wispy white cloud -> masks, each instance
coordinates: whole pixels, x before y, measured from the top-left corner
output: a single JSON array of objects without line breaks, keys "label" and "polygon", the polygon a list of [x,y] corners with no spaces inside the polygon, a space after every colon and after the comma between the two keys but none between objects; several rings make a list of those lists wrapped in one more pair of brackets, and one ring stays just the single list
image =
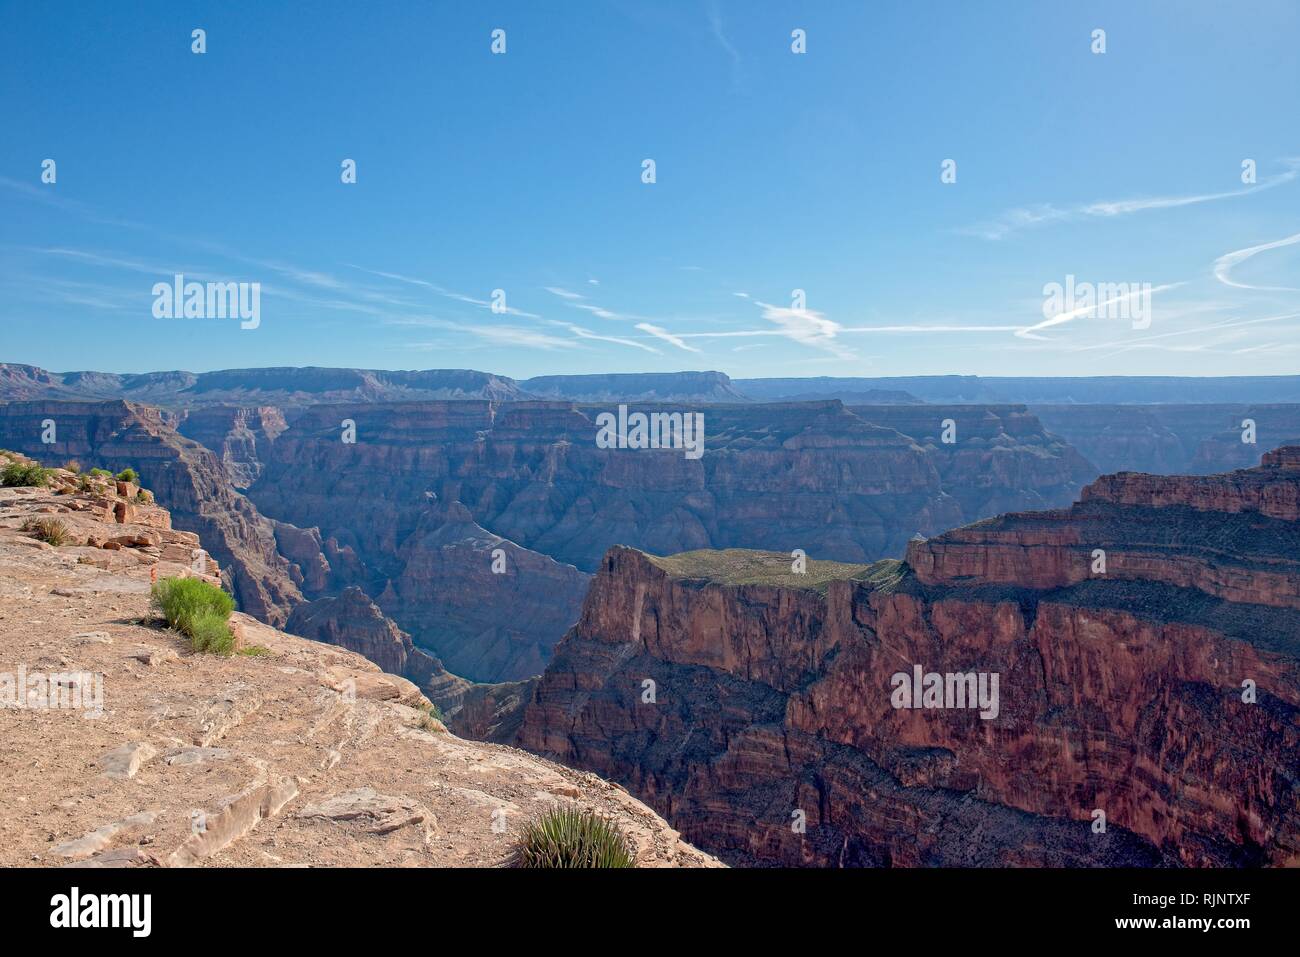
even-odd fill
[{"label": "wispy white cloud", "polygon": [[660,351],[646,344],[630,339],[598,334],[574,324],[557,322],[552,323],[566,328],[578,338],[586,340],[606,342],[638,349],[658,355],[662,354]]},{"label": "wispy white cloud", "polygon": [[[430,281],[387,271],[374,270],[348,263],[349,267],[376,276],[428,289],[437,294],[451,300],[490,310],[492,309],[492,302],[448,289]],[[501,314],[537,319],[541,317],[533,313],[524,311],[507,305]]]},{"label": "wispy white cloud", "polygon": [[714,0],[710,0],[707,9],[708,20],[711,34],[725,52],[730,61],[731,71],[731,79],[733,88],[739,88],[743,80],[743,70],[741,54],[727,36],[725,32],[718,3]]},{"label": "wispy white cloud", "polygon": [[1287,158],[1281,161],[1285,168],[1282,172],[1261,180],[1258,184],[1235,190],[1176,196],[1147,197],[1122,200],[1104,200],[1064,207],[1046,203],[1011,209],[990,221],[961,229],[958,232],[997,241],[1017,231],[1051,222],[1084,219],[1112,218],[1150,210],[1176,208],[1251,195],[1295,180],[1300,174],[1300,158]]},{"label": "wispy white cloud", "polygon": [[1221,283],[1235,288],[1265,291],[1300,291],[1291,287],[1256,286],[1242,283],[1231,279],[1231,273],[1233,268],[1261,252],[1293,245],[1300,242],[1300,232],[1291,236],[1271,242],[1249,247],[1231,252],[1217,258],[1213,265],[1213,274]]},{"label": "wispy white cloud", "polygon": [[[485,340],[493,344],[528,347],[549,351],[574,348],[578,346],[577,338],[567,338],[550,335],[535,329],[493,324],[461,323],[432,318],[395,318],[387,322],[392,325],[431,328],[466,334]],[[419,343],[411,343],[412,347],[420,347]]]},{"label": "wispy white cloud", "polygon": [[1177,337],[1213,334],[1224,330],[1300,319],[1300,311],[1246,320],[1235,320],[1153,334],[1073,347],[1072,352],[1094,351],[1119,347],[1130,347]]},{"label": "wispy white cloud", "polygon": [[685,351],[699,353],[700,350],[687,344],[682,338],[669,332],[662,328],[646,322],[636,324],[636,328],[673,345]]},{"label": "wispy white cloud", "polygon": [[1099,311],[1114,306],[1121,305],[1141,296],[1158,294],[1185,285],[1183,282],[1155,286],[1145,290],[1140,284],[1134,284],[1135,288],[1128,292],[1105,300],[1061,312],[1030,326],[1019,328],[1015,334],[1021,338],[1045,338],[1034,334],[1043,330],[1063,325],[1076,319],[1095,316]]}]

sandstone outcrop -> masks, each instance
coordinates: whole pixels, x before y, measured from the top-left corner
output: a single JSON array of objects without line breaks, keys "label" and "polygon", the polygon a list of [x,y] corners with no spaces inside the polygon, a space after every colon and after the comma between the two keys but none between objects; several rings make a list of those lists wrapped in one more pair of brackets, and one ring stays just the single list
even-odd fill
[{"label": "sandstone outcrop", "polygon": [[[527,709],[518,739],[523,746],[626,784],[696,843],[732,863],[818,865],[1300,865],[1300,807],[1294,770],[1300,763],[1300,536],[1294,506],[1300,485],[1300,448],[1271,452],[1255,470],[1202,478],[1121,475],[1100,479],[1071,510],[997,518],[909,544],[907,561],[815,568],[795,577],[788,555],[700,552],[659,559],[629,548],[612,548],[602,563],[577,624],[562,640]],[[912,676],[916,667],[941,676],[940,707],[901,707],[895,675]],[[996,707],[981,710],[962,698],[977,685],[943,685],[947,675],[998,676]]]},{"label": "sandstone outcrop", "polygon": [[[53,489],[0,488],[0,687],[7,707],[0,708],[0,773],[9,796],[0,803],[0,865],[77,867],[496,866],[505,859],[522,822],[557,803],[581,806],[612,818],[634,844],[640,866],[716,866],[717,861],[684,843],[662,819],[618,787],[514,749],[459,739],[427,714],[429,702],[412,683],[343,648],[282,633],[238,612],[232,621],[256,656],[199,655],[150,613],[151,577],[190,574],[189,566],[169,561],[156,545],[129,545],[113,551],[85,543],[127,531],[192,542],[185,532],[172,532],[165,511],[144,502],[135,511],[147,524],[121,524],[98,504],[99,492],[81,490],[62,472]],[[73,539],[56,548],[21,530],[30,519],[52,517],[66,523]]]},{"label": "sandstone outcrop", "polygon": [[[170,513],[177,526],[199,535],[212,555],[228,570],[230,588],[243,610],[270,624],[282,623],[302,596],[286,559],[277,551],[275,528],[248,499],[230,487],[222,464],[210,450],[177,434],[160,410],[127,402],[54,402],[0,403],[0,446],[31,455],[47,465],[60,465],[71,459],[117,471],[133,467]],[[53,442],[42,442],[47,422],[54,424]]]}]

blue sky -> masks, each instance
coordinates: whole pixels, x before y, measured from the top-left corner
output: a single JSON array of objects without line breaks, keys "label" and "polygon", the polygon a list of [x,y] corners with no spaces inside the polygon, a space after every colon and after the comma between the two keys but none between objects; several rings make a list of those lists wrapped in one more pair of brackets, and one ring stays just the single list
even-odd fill
[{"label": "blue sky", "polygon": [[[509,375],[719,369],[734,376],[941,374],[1039,375],[1296,373],[1300,339],[1300,5],[1293,3],[1036,3],[882,2],[723,0],[251,4],[8,4],[0,45],[0,88],[7,106],[0,153],[0,358],[68,372],[296,365],[482,369]],[[261,325],[246,331],[230,320],[154,318],[152,286],[175,275],[262,283]],[[1150,325],[1086,313],[1044,318],[1044,286],[1075,282],[1151,284]],[[207,53],[191,53],[191,30],[207,30]],[[357,161],[357,183],[339,182],[344,158]],[[492,29],[506,30],[506,54],[491,54]],[[43,159],[57,160],[57,183],[41,183]],[[487,308],[493,289],[505,290],[507,314]],[[807,53],[791,52],[793,29],[806,30]],[[956,183],[940,182],[943,160],[956,160]],[[1244,159],[1257,162],[1257,182],[1242,184]],[[657,183],[641,182],[645,158],[655,160]],[[1106,30],[1106,53],[1090,51],[1096,28]]]}]

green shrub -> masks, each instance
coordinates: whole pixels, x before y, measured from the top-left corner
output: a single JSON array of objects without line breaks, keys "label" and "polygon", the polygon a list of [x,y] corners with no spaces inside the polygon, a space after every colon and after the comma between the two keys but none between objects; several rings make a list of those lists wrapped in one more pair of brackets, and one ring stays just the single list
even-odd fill
[{"label": "green shrub", "polygon": [[227,655],[234,651],[234,638],[227,621],[234,607],[233,598],[220,588],[198,578],[165,578],[154,584],[152,591],[153,604],[159,609],[170,626],[188,636],[195,651]]},{"label": "green shrub", "polygon": [[234,652],[234,637],[226,621],[226,617],[214,610],[205,609],[198,612],[190,619],[188,631],[190,635],[193,649],[197,652],[228,656]]},{"label": "green shrub", "polygon": [[110,478],[114,477],[112,472],[106,469],[96,467],[89,470],[89,475],[97,477],[106,477]]},{"label": "green shrub", "polygon": [[57,518],[44,518],[37,520],[29,520],[23,525],[22,530],[32,534],[38,539],[56,547],[67,544],[72,539],[66,524]]},{"label": "green shrub", "polygon": [[567,807],[555,807],[524,825],[511,859],[511,866],[523,868],[628,868],[636,866],[629,842],[612,822],[590,810]]},{"label": "green shrub", "polygon": [[241,656],[256,657],[271,656],[272,653],[270,649],[260,645],[248,645],[240,649],[236,652]]},{"label": "green shrub", "polygon": [[83,473],[78,476],[77,487],[79,491],[84,492],[91,490],[92,484],[89,475]]},{"label": "green shrub", "polygon": [[116,480],[125,482],[136,483],[139,481],[138,473],[133,469],[128,467],[124,469],[116,475]]},{"label": "green shrub", "polygon": [[31,486],[38,487],[43,487],[47,485],[51,473],[49,469],[44,468],[36,464],[26,464],[19,462],[10,462],[0,473],[0,484],[7,487]]}]

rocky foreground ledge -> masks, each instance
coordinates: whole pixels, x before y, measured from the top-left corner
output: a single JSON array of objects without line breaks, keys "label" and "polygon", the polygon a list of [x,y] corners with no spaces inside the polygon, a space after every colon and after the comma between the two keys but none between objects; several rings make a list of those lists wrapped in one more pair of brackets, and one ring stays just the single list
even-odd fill
[{"label": "rocky foreground ledge", "polygon": [[[110,482],[79,492],[69,473],[57,471],[51,489],[0,488],[0,739],[0,776],[6,791],[0,806],[0,866],[492,866],[502,863],[523,821],[557,803],[582,805],[612,818],[635,845],[639,866],[718,866],[622,788],[508,747],[461,740],[428,714],[429,703],[411,681],[385,673],[357,653],[279,632],[237,612],[231,622],[243,645],[260,653],[220,657],[196,653],[149,611],[150,579],[202,573],[215,582],[221,575],[192,534],[171,530],[169,514],[129,487],[121,492]],[[43,519],[62,521],[69,541],[54,547],[23,528]]]}]

